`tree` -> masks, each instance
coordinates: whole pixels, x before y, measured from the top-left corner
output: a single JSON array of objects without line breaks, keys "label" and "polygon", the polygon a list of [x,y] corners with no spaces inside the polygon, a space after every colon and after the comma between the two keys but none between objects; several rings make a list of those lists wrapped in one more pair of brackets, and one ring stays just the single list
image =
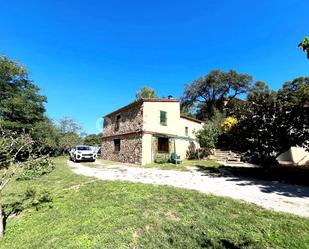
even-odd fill
[{"label": "tree", "polygon": [[[38,175],[42,172],[42,167],[46,168],[52,164],[48,157],[44,156],[36,155],[32,152],[34,148],[35,141],[31,138],[29,134],[23,133],[18,134],[9,130],[5,130],[0,127],[0,196],[9,183],[16,174],[26,168],[30,169]],[[0,237],[3,237],[4,233],[4,227],[5,221],[8,216],[3,209],[3,202],[1,198],[0,203]]]},{"label": "tree", "polygon": [[44,154],[45,155],[49,154],[50,155],[57,155],[60,153],[59,148],[59,143],[61,135],[59,130],[57,127],[50,119],[46,118],[45,120],[34,124],[30,131],[31,136],[35,142],[34,147],[36,153]]},{"label": "tree", "polygon": [[[298,82],[298,87],[289,87],[294,84],[284,84],[283,88],[278,91],[278,93],[268,92],[261,93],[257,95],[251,95],[251,100],[247,102],[246,113],[240,119],[236,126],[232,128],[231,135],[232,133],[235,148],[243,153],[248,160],[261,165],[265,167],[269,167],[277,163],[276,157],[293,146],[301,146],[309,149],[309,108],[306,102],[308,98],[308,91],[303,91],[302,84],[303,80],[294,79],[294,83]],[[299,93],[304,96],[299,97]],[[294,95],[298,97],[294,99]]]},{"label": "tree", "polygon": [[302,104],[305,105],[309,105],[309,77],[300,77],[290,81],[284,83],[283,88],[278,91],[278,99],[282,105],[298,105]]},{"label": "tree", "polygon": [[302,42],[299,43],[298,47],[302,49],[307,55],[308,60],[309,58],[309,37],[304,37],[302,41]]},{"label": "tree", "polygon": [[256,81],[254,85],[248,90],[248,95],[247,97],[249,101],[258,98],[262,95],[269,94],[271,91],[266,83],[262,81]]},{"label": "tree", "polygon": [[157,98],[157,96],[154,90],[146,86],[143,86],[136,94],[136,100],[138,100],[144,98]]},{"label": "tree", "polygon": [[225,72],[218,70],[213,70],[205,76],[199,78],[191,83],[186,85],[184,93],[181,99],[182,105],[187,106],[191,106],[198,103],[197,108],[197,114],[201,119],[210,118],[214,115],[216,109],[223,112],[223,108],[229,104],[235,97],[239,95],[247,92],[252,82],[252,77],[247,74],[242,74],[238,73],[234,70],[230,70],[229,72]]},{"label": "tree", "polygon": [[59,122],[58,128],[61,134],[71,133],[75,133],[78,134],[82,132],[82,128],[80,124],[76,123],[78,122],[72,118],[68,117],[63,117]]},{"label": "tree", "polygon": [[215,149],[217,142],[218,142],[218,138],[222,132],[221,126],[223,121],[223,116],[219,111],[215,111],[215,113],[211,120],[206,121],[203,126],[203,128],[197,131],[196,136],[198,140],[200,145],[202,148],[206,148],[210,150]]},{"label": "tree", "polygon": [[45,109],[44,105],[46,102],[46,97],[39,94],[40,88],[37,86],[29,79],[27,70],[17,62],[11,60],[4,56],[0,56],[0,123],[3,127],[18,131],[29,130],[34,123],[43,121],[45,117],[44,118]]},{"label": "tree", "polygon": [[86,145],[92,146],[97,145],[101,145],[102,141],[102,133],[98,133],[100,134],[91,134],[87,135],[84,139],[84,142],[82,142]]},{"label": "tree", "polygon": [[82,143],[82,139],[80,135],[82,131],[82,129],[80,125],[73,119],[68,117],[65,117],[60,120],[58,127],[60,133],[59,144],[59,148],[61,153],[66,153],[73,147],[77,145]]}]

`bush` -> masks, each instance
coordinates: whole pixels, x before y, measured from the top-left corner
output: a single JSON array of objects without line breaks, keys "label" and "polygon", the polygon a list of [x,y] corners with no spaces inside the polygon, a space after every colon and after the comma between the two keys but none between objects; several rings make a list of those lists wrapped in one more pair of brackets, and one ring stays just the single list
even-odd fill
[{"label": "bush", "polygon": [[225,118],[221,126],[223,133],[227,134],[228,133],[229,133],[232,128],[237,124],[238,120],[236,118],[232,117],[229,117]]},{"label": "bush", "polygon": [[190,142],[190,144],[186,153],[186,158],[190,160],[199,159],[207,158],[211,153],[211,150],[207,148],[196,148],[195,144],[192,142]]},{"label": "bush", "polygon": [[218,138],[222,132],[221,126],[223,122],[223,114],[218,111],[215,111],[215,113],[212,119],[208,121],[206,121],[202,129],[197,132],[196,135],[197,138],[201,147],[210,150],[215,149],[216,145],[218,141]]},{"label": "bush", "polygon": [[49,173],[53,171],[55,167],[55,166],[52,162],[48,157],[43,157],[45,158],[40,158],[27,162],[22,172],[17,179],[18,180],[27,180],[31,179],[36,178]]}]

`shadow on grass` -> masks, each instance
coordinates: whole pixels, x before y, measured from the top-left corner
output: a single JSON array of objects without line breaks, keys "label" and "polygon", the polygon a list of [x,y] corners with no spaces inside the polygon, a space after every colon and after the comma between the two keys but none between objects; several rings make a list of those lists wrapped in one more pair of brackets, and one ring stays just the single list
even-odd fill
[{"label": "shadow on grass", "polygon": [[262,192],[269,193],[278,193],[276,194],[292,197],[300,197],[302,198],[309,197],[309,168],[281,167],[276,167],[266,170],[260,167],[252,168],[241,167],[219,166],[215,167],[211,166],[207,166],[197,165],[197,171],[204,173],[209,176],[220,177],[228,177],[227,181],[233,181],[238,182],[237,184],[241,186],[252,185],[258,186]]}]

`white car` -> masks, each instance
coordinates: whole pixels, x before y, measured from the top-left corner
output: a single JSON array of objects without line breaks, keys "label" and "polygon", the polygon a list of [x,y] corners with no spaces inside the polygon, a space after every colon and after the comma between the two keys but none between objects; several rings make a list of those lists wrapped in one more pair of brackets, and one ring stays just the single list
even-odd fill
[{"label": "white car", "polygon": [[80,161],[90,161],[94,162],[95,161],[97,157],[97,153],[95,152],[91,146],[81,145],[79,145],[75,147],[69,152],[70,154],[70,159],[75,162]]}]

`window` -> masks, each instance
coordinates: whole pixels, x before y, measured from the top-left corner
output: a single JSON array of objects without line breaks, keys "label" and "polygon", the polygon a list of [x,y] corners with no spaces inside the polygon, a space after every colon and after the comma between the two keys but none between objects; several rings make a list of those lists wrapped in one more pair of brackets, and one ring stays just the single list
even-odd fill
[{"label": "window", "polygon": [[165,125],[167,124],[167,113],[164,111],[160,111],[160,124]]},{"label": "window", "polygon": [[185,136],[188,136],[188,127],[185,127]]},{"label": "window", "polygon": [[120,139],[114,139],[114,150],[115,152],[119,152],[120,150],[120,146],[121,148],[120,144],[121,146]]},{"label": "window", "polygon": [[90,146],[79,146],[75,149],[82,151],[81,150],[87,151],[88,150],[92,150]]},{"label": "window", "polygon": [[120,127],[121,115],[119,114],[117,115],[116,115],[115,130],[116,131],[118,131]]},{"label": "window", "polygon": [[160,137],[158,139],[158,152],[163,153],[168,153],[169,151],[169,142],[168,138]]}]

